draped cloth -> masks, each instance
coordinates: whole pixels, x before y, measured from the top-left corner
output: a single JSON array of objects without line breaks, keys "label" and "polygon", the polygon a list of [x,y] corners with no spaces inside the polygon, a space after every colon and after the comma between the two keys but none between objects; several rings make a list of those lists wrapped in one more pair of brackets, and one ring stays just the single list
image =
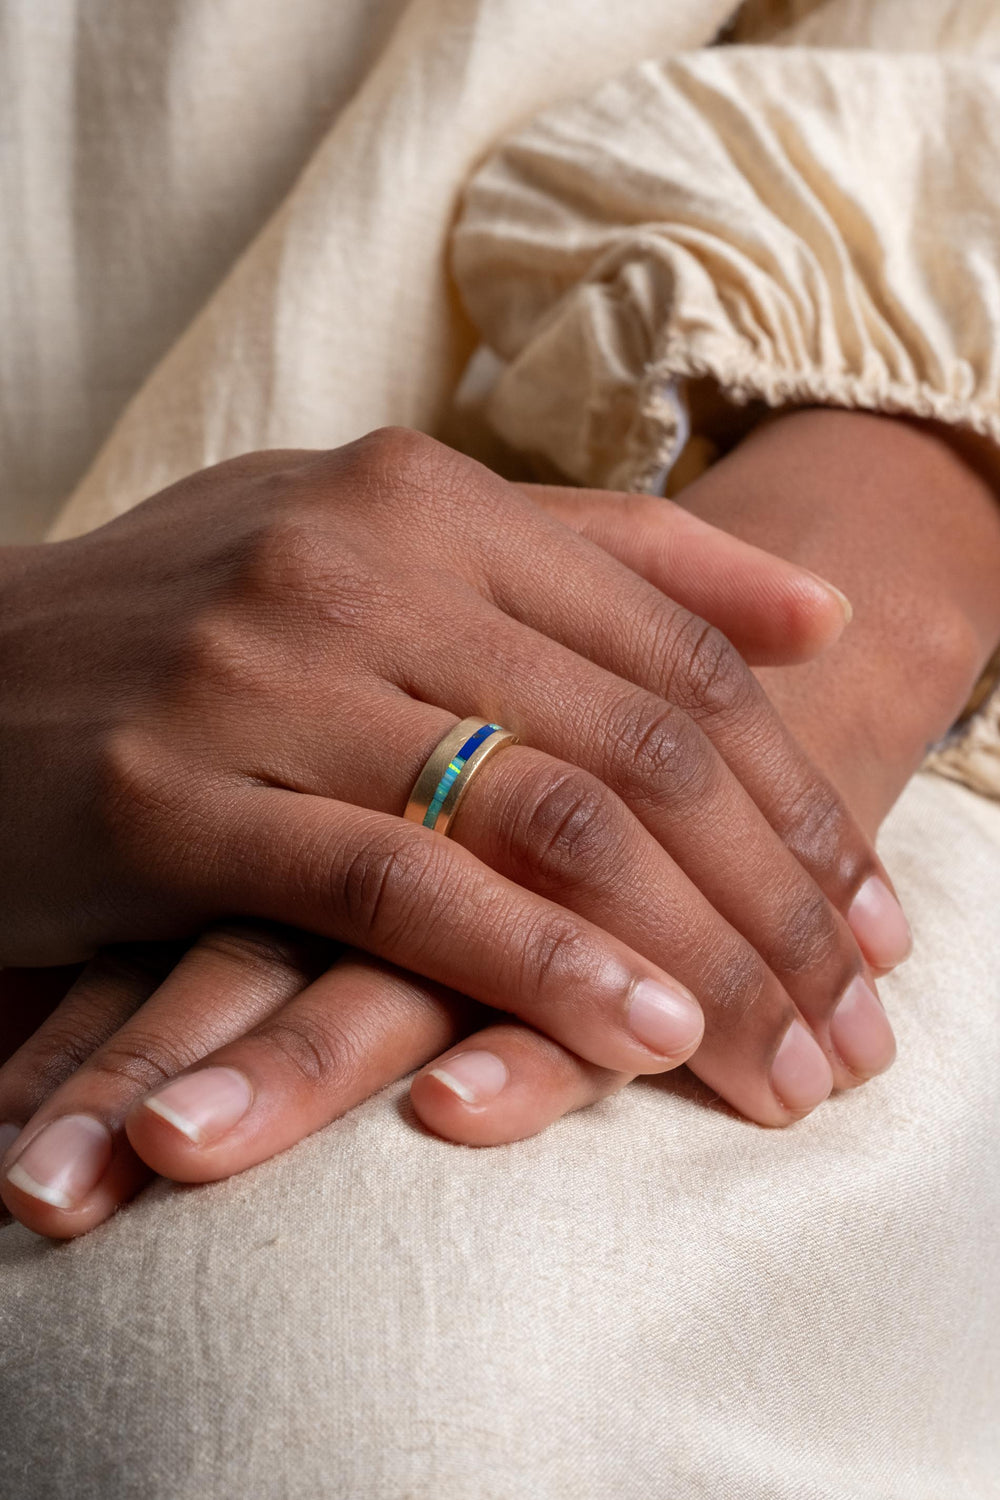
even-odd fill
[{"label": "draped cloth", "polygon": [[[253,447],[332,446],[388,421],[448,431],[461,372],[483,342],[497,369],[483,412],[498,443],[587,483],[659,484],[681,448],[688,381],[715,382],[723,421],[751,406],[805,399],[928,414],[998,436],[997,22],[988,0],[760,0],[733,17],[729,0],[318,0],[191,0],[136,9],[131,0],[0,0],[0,506],[7,540],[84,532],[189,471]],[[1000,1172],[1000,803],[921,773],[892,812],[881,847],[917,932],[914,959],[882,985],[901,1048],[892,1072],[782,1133],[736,1121],[688,1079],[648,1080],[520,1145],[481,1152],[454,1147],[414,1129],[400,1084],[274,1161],[230,1182],[192,1192],[160,1183],[86,1239],[56,1249],[14,1225],[0,1229],[0,1492],[26,1500],[313,1500],[607,1500],[985,1500],[1000,1493],[1000,1282],[996,1230]],[[942,752],[950,774],[993,791],[1000,726],[994,696]]]}]

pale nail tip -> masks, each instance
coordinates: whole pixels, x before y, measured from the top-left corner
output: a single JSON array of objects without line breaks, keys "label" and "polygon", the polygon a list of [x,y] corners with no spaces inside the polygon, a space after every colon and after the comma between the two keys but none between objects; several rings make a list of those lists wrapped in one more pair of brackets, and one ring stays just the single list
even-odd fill
[{"label": "pale nail tip", "polygon": [[775,1096],[782,1107],[787,1113],[798,1119],[810,1114],[830,1097],[834,1090],[834,1082],[831,1075],[830,1085],[823,1093],[810,1095],[805,1101],[793,1102],[783,1096],[777,1087],[772,1085]]},{"label": "pale nail tip", "polygon": [[437,1079],[446,1087],[457,1095],[464,1102],[471,1105],[477,1103],[477,1094],[452,1075],[441,1068],[428,1069],[428,1075]]},{"label": "pale nail tip", "polygon": [[192,1122],[179,1114],[157,1098],[153,1097],[142,1101],[145,1107],[163,1119],[195,1144],[201,1144],[203,1137],[201,1130]]},{"label": "pale nail tip", "polygon": [[73,1206],[73,1202],[67,1194],[56,1188],[46,1187],[35,1180],[19,1165],[15,1163],[6,1174],[7,1181],[28,1195],[62,1210],[70,1210]]},{"label": "pale nail tip", "polygon": [[852,604],[847,596],[833,585],[828,585],[840,603],[844,615],[845,625],[850,624],[853,618],[854,613]]},{"label": "pale nail tip", "polygon": [[857,1084],[863,1084],[886,1072],[892,1066],[896,1059],[896,1049],[894,1041],[887,1055],[880,1060],[867,1062],[863,1067],[860,1062],[850,1063],[839,1048],[835,1048],[839,1060],[844,1069]]},{"label": "pale nail tip", "polygon": [[839,603],[844,617],[845,625],[850,623],[853,618],[854,611],[850,600],[842,590],[818,573],[812,572],[811,576],[818,582],[827,593],[833,595]]}]

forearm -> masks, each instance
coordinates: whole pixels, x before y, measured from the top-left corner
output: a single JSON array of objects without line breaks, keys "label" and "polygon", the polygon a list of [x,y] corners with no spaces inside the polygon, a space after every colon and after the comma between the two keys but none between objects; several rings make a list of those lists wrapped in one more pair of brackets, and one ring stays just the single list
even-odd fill
[{"label": "forearm", "polygon": [[840,788],[864,823],[874,830],[932,745],[957,717],[1000,636],[1000,467],[988,450],[930,426],[842,411],[811,410],[788,414],[764,426],[677,498],[700,516],[784,557],[809,566],[845,590],[855,615],[840,643],[809,665],[760,670],[763,684],[812,757]]}]

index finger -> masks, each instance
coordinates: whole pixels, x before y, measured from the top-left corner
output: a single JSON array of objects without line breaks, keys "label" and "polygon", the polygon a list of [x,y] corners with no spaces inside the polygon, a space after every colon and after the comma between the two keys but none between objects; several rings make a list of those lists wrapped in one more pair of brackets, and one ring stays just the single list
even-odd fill
[{"label": "index finger", "polygon": [[[504,545],[503,538],[480,543],[489,555],[491,595],[495,606],[504,614],[607,671],[679,708],[706,736],[775,831],[828,898],[847,919],[866,958],[879,969],[893,966],[908,955],[909,929],[873,845],[830,782],[816,769],[793,737],[744,660],[722,632],[653,587],[614,558],[561,527],[552,526],[545,549],[545,587],[539,587],[538,557]],[[617,757],[617,764],[587,763],[634,807],[649,799],[650,786],[636,785],[636,750],[628,736],[607,735],[603,724],[598,728],[606,762]],[[513,676],[523,697],[531,675],[526,663]],[[571,752],[560,746],[554,752],[573,759]]]},{"label": "index finger", "polygon": [[720,629],[751,665],[788,665],[813,659],[837,641],[852,616],[851,604],[840,590],[808,569],[774,555],[708,523],[672,501],[660,497],[544,485],[520,485],[525,495],[541,508],[595,544],[691,612]]}]

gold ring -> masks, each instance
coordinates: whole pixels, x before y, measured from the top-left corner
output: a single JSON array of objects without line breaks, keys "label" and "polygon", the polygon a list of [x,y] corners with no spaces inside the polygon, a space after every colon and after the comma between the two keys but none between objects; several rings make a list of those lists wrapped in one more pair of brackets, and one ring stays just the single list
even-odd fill
[{"label": "gold ring", "polygon": [[424,765],[409,796],[404,815],[408,819],[446,835],[472,778],[484,763],[506,745],[517,744],[517,735],[501,726],[478,718],[470,718],[461,721],[440,741]]}]

